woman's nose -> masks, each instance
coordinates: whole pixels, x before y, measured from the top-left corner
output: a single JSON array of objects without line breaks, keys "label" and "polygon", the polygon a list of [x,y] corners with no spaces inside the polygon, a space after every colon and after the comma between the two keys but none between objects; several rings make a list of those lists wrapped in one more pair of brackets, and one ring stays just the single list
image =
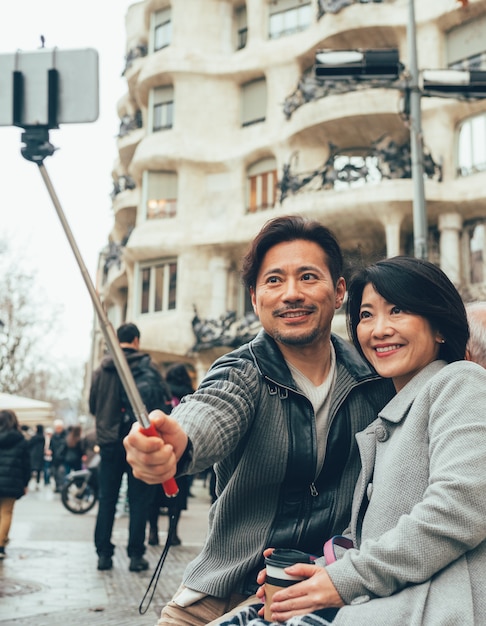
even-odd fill
[{"label": "woman's nose", "polygon": [[372,331],[374,336],[381,337],[390,335],[393,332],[390,325],[387,317],[382,315],[377,315],[374,319],[374,323]]}]

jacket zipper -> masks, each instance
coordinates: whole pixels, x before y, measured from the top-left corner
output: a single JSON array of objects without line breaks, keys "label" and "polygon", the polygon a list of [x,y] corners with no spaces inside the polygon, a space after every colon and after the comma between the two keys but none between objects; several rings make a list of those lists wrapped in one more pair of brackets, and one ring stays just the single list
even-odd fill
[{"label": "jacket zipper", "polygon": [[[288,392],[290,391],[305,398],[309,402],[310,402],[306,395],[298,389],[287,386],[281,383],[278,383],[267,376],[264,376],[265,379],[273,384],[278,388],[283,388]],[[309,486],[310,493],[312,497],[318,497],[319,493],[315,485],[314,480]],[[315,431],[315,424],[314,427],[314,439],[316,434]],[[315,438],[315,444],[317,447],[317,442]],[[334,420],[332,416],[331,421]],[[316,479],[319,473],[315,477]],[[315,420],[315,413],[314,418]]]}]

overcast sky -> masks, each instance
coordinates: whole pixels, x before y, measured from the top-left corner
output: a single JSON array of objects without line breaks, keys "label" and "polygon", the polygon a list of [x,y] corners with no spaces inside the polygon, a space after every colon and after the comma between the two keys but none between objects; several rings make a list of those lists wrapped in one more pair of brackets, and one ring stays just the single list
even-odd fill
[{"label": "overcast sky", "polygon": [[[120,77],[124,67],[125,45],[125,18],[127,7],[134,2],[125,0],[84,0],[80,2],[65,0],[18,0],[0,3],[0,54],[36,50],[41,44],[41,34],[45,39],[45,48],[73,49],[94,48],[99,53],[100,115],[96,122],[88,124],[69,124],[50,132],[50,142],[59,149],[44,162],[82,256],[93,281],[99,252],[107,243],[107,237],[113,223],[110,194],[112,188],[111,169],[116,156],[116,137],[119,125],[116,109],[117,100],[126,92],[126,82]],[[29,265],[37,271],[38,282],[46,301],[62,306],[58,342],[52,349],[61,356],[85,359],[89,356],[91,330],[93,317],[91,299],[37,166],[21,156],[21,129],[13,127],[0,127],[0,238],[7,236],[17,249],[23,249]]]}]

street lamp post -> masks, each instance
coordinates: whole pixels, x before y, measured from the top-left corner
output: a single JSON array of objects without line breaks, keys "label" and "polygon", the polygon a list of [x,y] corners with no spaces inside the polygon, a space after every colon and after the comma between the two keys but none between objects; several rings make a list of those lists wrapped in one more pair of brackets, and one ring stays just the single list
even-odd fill
[{"label": "street lamp post", "polygon": [[[404,90],[406,99],[405,108],[408,114],[410,135],[411,171],[413,190],[413,212],[414,256],[421,259],[427,259],[427,217],[425,195],[423,138],[421,116],[421,99],[424,95],[468,99],[486,98],[486,71],[428,70],[422,72],[423,84],[419,85],[419,72],[417,58],[415,7],[414,0],[409,0],[408,9],[407,39],[409,60],[405,86],[398,87]],[[399,61],[398,49],[360,50],[317,50],[315,72],[317,77],[336,80],[352,78],[357,81],[364,81],[372,79],[397,80],[405,67]]]}]

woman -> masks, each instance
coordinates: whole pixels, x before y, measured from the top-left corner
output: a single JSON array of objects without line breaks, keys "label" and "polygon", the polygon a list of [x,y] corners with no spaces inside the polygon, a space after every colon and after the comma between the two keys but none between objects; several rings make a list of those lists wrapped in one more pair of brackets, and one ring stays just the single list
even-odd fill
[{"label": "woman", "polygon": [[41,475],[44,469],[44,454],[46,442],[44,432],[44,428],[42,424],[37,424],[35,434],[29,439],[29,444],[31,471],[35,478],[36,485],[36,489],[39,489]]},{"label": "woman", "polygon": [[0,559],[4,559],[6,555],[5,550],[11,525],[15,501],[26,493],[31,473],[29,447],[28,443],[21,431],[16,414],[9,410],[0,410]]},{"label": "woman", "polygon": [[[369,427],[357,436],[363,468],[355,490],[349,534],[355,545],[337,560],[322,567],[298,564],[285,571],[308,578],[273,596],[272,619],[280,623],[291,619],[291,625],[318,624],[429,625],[486,625],[486,595],[483,588],[486,569],[486,371],[475,363],[463,360],[469,333],[465,311],[460,295],[444,273],[431,263],[413,258],[398,257],[381,261],[357,273],[348,291],[348,327],[353,344],[383,377],[391,378],[398,392]],[[231,624],[264,624],[250,608],[246,621],[227,621]],[[325,616],[330,607],[338,608],[334,619]],[[258,582],[263,583],[265,576],[261,571]],[[257,593],[263,600],[263,587]]]}]

